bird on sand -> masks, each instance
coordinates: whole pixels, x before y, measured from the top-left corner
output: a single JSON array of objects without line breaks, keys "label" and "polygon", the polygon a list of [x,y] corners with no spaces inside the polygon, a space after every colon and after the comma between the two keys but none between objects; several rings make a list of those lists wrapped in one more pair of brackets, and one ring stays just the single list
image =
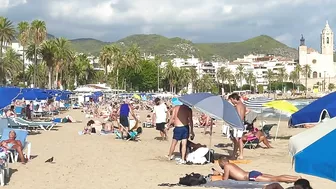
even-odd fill
[{"label": "bird on sand", "polygon": [[47,163],[52,163],[54,159],[54,157],[52,157],[48,159],[44,162]]}]

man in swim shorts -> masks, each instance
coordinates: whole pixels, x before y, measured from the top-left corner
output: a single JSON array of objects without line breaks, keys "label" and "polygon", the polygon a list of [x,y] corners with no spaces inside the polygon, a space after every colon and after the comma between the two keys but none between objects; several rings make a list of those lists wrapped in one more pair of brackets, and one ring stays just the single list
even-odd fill
[{"label": "man in swim shorts", "polygon": [[[234,146],[233,151],[232,157],[239,159],[243,159],[243,143],[242,138],[243,132],[238,130],[237,129],[236,135],[231,136],[232,141]],[[230,101],[235,107],[242,121],[243,123],[245,119],[246,110],[246,106],[242,103],[240,96],[236,93],[230,94],[228,98]],[[237,154],[238,148],[239,150],[239,155]],[[238,155],[238,157],[236,156]]]},{"label": "man in swim shorts", "polygon": [[13,149],[17,151],[20,159],[21,163],[25,164],[27,160],[25,158],[23,152],[23,146],[20,140],[16,140],[16,132],[13,130],[12,129],[9,133],[9,139],[1,142],[1,146],[9,150]]},{"label": "man in swim shorts", "polygon": [[188,106],[184,105],[178,105],[180,106],[175,106],[172,111],[172,115],[169,121],[167,129],[168,132],[169,128],[175,127],[173,131],[173,139],[170,148],[169,152],[168,157],[171,161],[173,159],[173,155],[172,155],[174,151],[178,141],[181,141],[182,145],[181,156],[181,160],[177,163],[181,164],[185,164],[186,162],[186,155],[187,141],[189,137],[193,140],[194,136],[193,126],[192,111]]},{"label": "man in swim shorts", "polygon": [[[230,178],[240,181],[247,181],[268,182],[284,182],[289,183],[294,182],[301,178],[300,176],[282,175],[276,176],[268,174],[265,174],[258,171],[253,171],[247,172],[242,169],[235,164],[234,163],[230,163],[228,159],[224,156],[223,156],[218,160],[219,166],[223,169],[224,173],[223,175],[222,173],[222,180],[226,180]],[[217,172],[213,174],[220,174],[220,173],[216,171]]]}]

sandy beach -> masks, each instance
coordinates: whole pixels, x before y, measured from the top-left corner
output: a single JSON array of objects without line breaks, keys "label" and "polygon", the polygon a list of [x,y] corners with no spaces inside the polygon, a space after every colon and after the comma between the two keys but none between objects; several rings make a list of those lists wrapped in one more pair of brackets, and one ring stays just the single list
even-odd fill
[{"label": "sandy beach", "polygon": [[[205,165],[176,165],[175,161],[169,161],[164,157],[167,155],[170,142],[163,142],[153,139],[159,135],[156,130],[151,128],[149,129],[145,128],[144,132],[141,136],[141,142],[137,142],[116,140],[114,135],[78,135],[78,131],[82,130],[88,119],[78,110],[72,110],[66,113],[78,120],[82,120],[84,123],[72,123],[62,124],[51,131],[43,131],[39,134],[29,135],[28,139],[32,144],[32,155],[37,157],[32,159],[25,165],[18,163],[10,163],[10,169],[11,175],[9,180],[7,179],[5,187],[9,189],[58,189],[71,188],[75,189],[79,188],[83,189],[102,188],[118,188],[122,189],[131,188],[164,188],[157,185],[161,183],[177,183],[180,177],[187,173],[196,172],[203,174],[209,174],[215,165],[211,164]],[[274,149],[266,149],[258,148],[253,150],[245,149],[245,159],[251,160],[251,163],[238,165],[247,170],[257,170],[262,172],[276,175],[285,174],[299,175],[295,173],[291,166],[291,159],[288,153],[288,140],[281,139],[272,142]],[[227,155],[231,147],[214,147],[220,144],[232,144],[229,140],[221,135],[221,126],[217,125],[214,131],[212,142],[212,148],[219,154]],[[336,183],[328,180],[306,175],[301,175],[310,181],[313,188],[336,188]],[[279,136],[285,138],[291,135],[304,131],[306,129],[288,129],[284,120],[279,130]],[[209,145],[209,135],[205,136],[201,133],[203,129],[195,128],[196,137],[194,141],[204,144]],[[55,164],[44,163],[44,161],[53,156]],[[277,128],[273,128],[271,133],[274,137],[274,134]],[[145,111],[141,115],[142,121],[145,117]],[[287,183],[282,186],[290,186]],[[168,136],[171,137],[171,130]]]}]

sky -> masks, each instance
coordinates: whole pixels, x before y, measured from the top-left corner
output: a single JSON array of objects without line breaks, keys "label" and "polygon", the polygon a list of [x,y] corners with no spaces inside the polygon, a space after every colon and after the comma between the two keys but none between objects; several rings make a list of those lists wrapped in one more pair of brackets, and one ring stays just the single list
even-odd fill
[{"label": "sky", "polygon": [[298,47],[301,34],[305,37],[307,45],[319,50],[320,34],[327,20],[331,28],[336,30],[336,0],[219,0],[0,0],[0,15],[8,18],[15,24],[21,21],[31,21],[35,19],[40,19],[46,21],[48,33],[60,37],[65,37],[69,39],[82,38],[93,38],[108,42],[116,41],[124,37],[134,34],[159,34],[168,37],[180,37],[197,42],[233,42],[242,41],[260,35],[268,35],[294,48]]}]

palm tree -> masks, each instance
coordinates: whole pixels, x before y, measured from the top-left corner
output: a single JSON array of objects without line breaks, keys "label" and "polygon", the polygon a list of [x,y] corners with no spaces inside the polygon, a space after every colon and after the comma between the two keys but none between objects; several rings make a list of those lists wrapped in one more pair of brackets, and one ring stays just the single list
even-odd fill
[{"label": "palm tree", "polygon": [[288,77],[288,75],[285,68],[280,68],[278,71],[278,76],[277,74],[278,78],[278,81],[281,82],[282,88],[282,92],[284,89],[283,85],[284,81],[287,81]]},{"label": "palm tree", "polygon": [[244,74],[244,66],[240,64],[236,69],[236,76],[238,79],[240,83],[240,87],[242,90],[242,87],[243,83],[242,85]]},{"label": "palm tree", "polygon": [[297,71],[294,70],[290,73],[289,78],[293,83],[293,91],[295,88],[295,84],[297,84],[298,79],[299,81],[299,76]]},{"label": "palm tree", "polygon": [[[4,17],[0,17],[0,61],[2,69],[1,71],[4,75],[5,72],[3,60],[3,48],[10,43],[14,39],[15,35],[15,29],[11,21]],[[3,84],[6,84],[6,79],[5,75],[0,76],[3,78]]]},{"label": "palm tree", "polygon": [[274,72],[270,69],[268,69],[266,74],[266,78],[268,82],[268,90],[270,93],[271,88],[271,84],[274,78]]},{"label": "palm tree", "polygon": [[170,92],[173,92],[174,84],[176,80],[177,76],[177,69],[174,67],[172,62],[168,62],[165,69],[165,73],[164,74],[167,79],[169,83],[170,88]]},{"label": "palm tree", "polygon": [[177,79],[178,77],[177,83],[180,84],[179,88],[183,90],[186,86],[187,89],[191,79],[191,74],[189,69],[179,69],[177,72],[177,77],[178,75]]},{"label": "palm tree", "polygon": [[217,72],[217,78],[219,79],[222,84],[223,86],[226,79],[225,71],[226,72],[227,71],[225,67],[221,67]]},{"label": "palm tree", "polygon": [[18,23],[18,28],[19,34],[18,39],[23,49],[22,54],[23,66],[22,71],[23,83],[25,83],[25,50],[28,44],[30,37],[30,26],[28,22],[24,21]]},{"label": "palm tree", "polygon": [[255,77],[252,71],[249,71],[245,76],[245,80],[246,80],[250,87],[251,92],[252,90],[252,84],[255,78]]},{"label": "palm tree", "polygon": [[308,86],[307,84],[308,78],[310,75],[312,71],[311,66],[307,64],[306,64],[302,66],[301,69],[305,78],[305,88],[306,86],[305,94],[307,97]]},{"label": "palm tree", "polygon": [[[33,83],[34,85],[36,84],[37,68],[37,56],[38,54],[37,49],[40,45],[46,38],[47,33],[46,24],[44,21],[40,20],[34,20],[31,24],[30,30],[30,34],[32,38],[32,41],[34,45],[34,60],[35,58],[34,64],[35,62],[34,70],[35,70],[33,79]],[[42,68],[39,70],[43,70]]]},{"label": "palm tree", "polygon": [[199,80],[197,83],[198,85],[198,90],[201,92],[207,92],[211,91],[211,90],[213,86],[213,81],[212,77],[208,74],[204,74]]},{"label": "palm tree", "polygon": [[232,82],[235,78],[233,73],[231,69],[227,69],[225,73],[224,72],[225,77],[228,82],[229,86],[229,91],[231,94],[232,88]]},{"label": "palm tree", "polygon": [[48,69],[48,86],[50,90],[52,87],[53,69],[55,66],[55,59],[56,53],[55,55],[56,49],[55,42],[52,40],[48,40],[50,41],[44,41],[46,42],[42,43],[40,51],[42,59],[46,65]]},{"label": "palm tree", "polygon": [[3,77],[11,79],[15,77],[19,72],[19,71],[22,67],[22,62],[20,59],[20,55],[17,54],[12,48],[8,48],[3,59],[2,66],[3,66],[5,71],[0,74],[3,76]]},{"label": "palm tree", "polygon": [[192,86],[192,91],[191,91],[193,94],[196,84],[196,82],[198,78],[198,74],[196,69],[194,68],[189,68],[190,72],[190,78]]},{"label": "palm tree", "polygon": [[112,65],[112,59],[113,55],[112,46],[108,45],[106,45],[106,47],[105,45],[100,53],[99,59],[101,64],[102,64],[103,67],[105,72],[105,82],[107,82],[108,78],[108,67]]},{"label": "palm tree", "polygon": [[63,82],[62,81],[62,76],[64,75],[60,74],[60,73],[69,66],[70,59],[72,58],[71,53],[70,44],[68,40],[64,38],[56,38],[54,42],[55,46],[56,62],[56,81],[55,79],[56,87],[59,81]]},{"label": "palm tree", "polygon": [[76,56],[74,62],[71,66],[71,74],[74,78],[74,83],[76,87],[79,84],[84,84],[87,79],[89,78],[85,77],[93,70],[93,66],[90,64],[90,60],[88,59],[87,55],[83,54],[79,54],[81,55]]}]

